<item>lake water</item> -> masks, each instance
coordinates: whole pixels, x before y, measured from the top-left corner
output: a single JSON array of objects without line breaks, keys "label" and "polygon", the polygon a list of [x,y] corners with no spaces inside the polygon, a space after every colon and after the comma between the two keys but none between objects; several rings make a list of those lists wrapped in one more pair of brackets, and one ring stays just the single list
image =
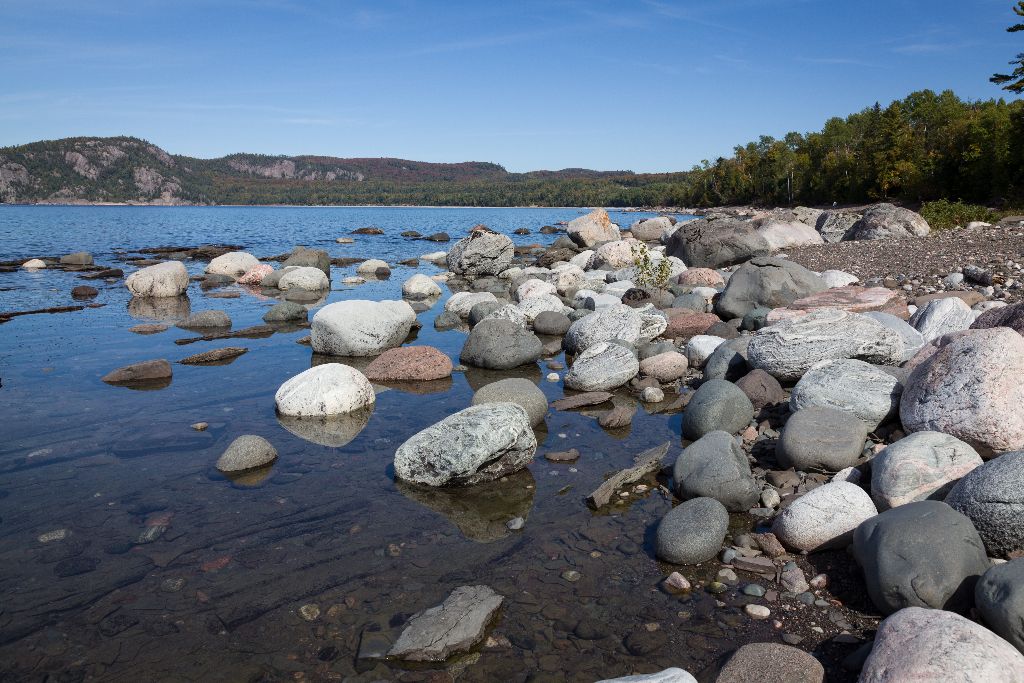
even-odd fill
[{"label": "lake water", "polygon": [[[392,454],[407,437],[469,404],[475,388],[507,376],[529,377],[553,400],[564,396],[561,382],[547,382],[545,362],[508,372],[465,371],[430,386],[380,388],[375,408],[355,438],[340,448],[278,421],[272,396],[283,381],[322,360],[296,342],[308,329],[281,330],[270,337],[177,345],[195,334],[175,328],[149,336],[133,334],[129,326],[185,313],[130,305],[124,282],[84,281],[75,273],[52,270],[0,272],[0,311],[72,305],[71,287],[87,283],[99,288],[98,307],[67,313],[18,317],[0,326],[0,578],[0,680],[207,681],[350,680],[583,681],[679,666],[695,672],[745,641],[779,640],[770,622],[752,622],[742,614],[744,596],[668,595],[657,587],[670,568],[653,559],[652,529],[672,503],[649,478],[647,492],[632,493],[601,513],[590,512],[583,500],[610,472],[629,466],[636,453],[670,440],[669,464],[679,451],[679,415],[648,415],[641,406],[630,429],[605,432],[591,412],[550,412],[538,432],[538,457],[526,471],[477,489],[425,492],[393,481]],[[0,261],[10,261],[86,250],[101,263],[130,270],[134,250],[161,245],[236,244],[261,257],[284,253],[297,244],[326,249],[333,256],[376,257],[395,262],[449,246],[401,238],[400,231],[447,232],[456,240],[479,222],[505,233],[528,227],[517,243],[551,243],[538,228],[579,216],[573,209],[0,207]],[[445,667],[406,669],[357,656],[397,633],[411,614],[441,602],[456,586],[486,583],[506,598],[488,644]],[[250,349],[230,365],[174,367],[173,381],[161,390],[139,391],[106,385],[99,379],[113,368],[149,359],[177,360],[199,351],[231,345]],[[209,289],[190,284],[190,310],[223,309],[238,328],[259,324],[274,298],[236,285]],[[281,455],[272,468],[232,481],[212,466],[229,443],[240,434],[261,434]],[[390,280],[349,287],[340,282],[356,268],[335,268],[328,302],[349,298],[399,298],[401,283],[415,271],[433,275],[442,269],[423,262],[417,269],[396,265]],[[412,343],[436,346],[457,361],[466,334],[433,329],[445,298],[418,316],[423,328]],[[549,463],[541,454],[576,447],[583,455],[575,464]],[[366,225],[386,232],[338,245],[334,239]],[[690,580],[708,579],[719,565],[684,569]],[[509,531],[504,523],[517,515],[527,520],[522,531]],[[828,637],[804,630],[810,648]],[[613,214],[625,226],[644,214]],[[737,531],[751,527],[749,518],[735,517]],[[189,427],[200,420],[210,424],[202,433]],[[624,391],[615,402],[636,404]],[[186,264],[197,275],[206,264]],[[239,298],[213,298],[237,290]]]}]

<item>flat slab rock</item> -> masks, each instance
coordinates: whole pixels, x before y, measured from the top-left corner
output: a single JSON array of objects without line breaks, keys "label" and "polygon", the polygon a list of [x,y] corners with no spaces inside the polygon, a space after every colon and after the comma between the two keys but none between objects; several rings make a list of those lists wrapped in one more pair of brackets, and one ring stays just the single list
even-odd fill
[{"label": "flat slab rock", "polygon": [[636,481],[651,472],[660,468],[663,460],[670,447],[670,442],[647,450],[634,457],[634,466],[617,472],[605,482],[587,498],[587,502],[592,508],[597,509],[609,503],[614,492],[619,488],[625,485]]},{"label": "flat slab rock", "polygon": [[610,401],[614,394],[608,392],[600,391],[598,392],[590,392],[578,394],[554,401],[551,406],[554,410],[563,411],[598,405]]},{"label": "flat slab rock", "polygon": [[866,287],[851,285],[825,290],[796,300],[787,307],[772,309],[767,318],[769,323],[788,318],[797,317],[821,308],[834,308],[856,313],[878,311],[892,314],[905,320],[910,317],[906,299],[896,292],[884,287]]},{"label": "flat slab rock", "polygon": [[389,657],[410,661],[443,661],[453,654],[469,650],[484,637],[488,624],[503,602],[503,597],[487,586],[458,586],[441,604],[414,615],[409,621],[397,641],[388,653]]},{"label": "flat slab rock", "polygon": [[223,363],[238,357],[246,353],[248,349],[244,347],[225,347],[223,348],[210,350],[189,356],[180,360],[179,363],[189,365],[196,365],[218,363]]}]

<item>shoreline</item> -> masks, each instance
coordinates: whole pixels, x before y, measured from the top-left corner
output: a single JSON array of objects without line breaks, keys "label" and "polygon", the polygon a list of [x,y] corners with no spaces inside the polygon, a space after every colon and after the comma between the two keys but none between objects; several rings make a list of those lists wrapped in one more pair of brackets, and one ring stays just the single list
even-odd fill
[{"label": "shoreline", "polygon": [[[207,204],[185,203],[165,204],[151,203],[115,202],[82,202],[46,202],[0,203],[0,208],[7,207],[128,207],[151,208],[308,208],[312,209],[323,208],[355,208],[380,209],[393,208],[416,209],[451,209],[474,210],[514,209],[551,210],[573,210],[588,211],[598,207],[609,211],[627,213],[678,213],[693,215],[690,210],[673,207],[650,208],[644,207],[604,207],[582,206],[471,206],[398,204],[330,204],[320,205],[298,204]],[[691,211],[704,211],[708,209],[695,209]]]}]

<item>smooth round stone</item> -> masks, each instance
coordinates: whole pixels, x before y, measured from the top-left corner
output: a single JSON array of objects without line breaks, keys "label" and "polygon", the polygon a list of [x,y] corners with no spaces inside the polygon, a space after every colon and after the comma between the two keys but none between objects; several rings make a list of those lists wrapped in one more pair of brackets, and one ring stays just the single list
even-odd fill
[{"label": "smooth round stone", "polygon": [[378,276],[382,274],[390,274],[390,267],[385,261],[378,259],[369,259],[360,263],[357,267],[357,273],[361,275]]},{"label": "smooth round stone", "polygon": [[787,547],[803,551],[813,551],[846,546],[851,542],[854,531],[861,523],[877,515],[877,511],[869,495],[862,488],[847,482],[833,482],[814,489],[796,499],[776,516],[772,526],[772,533]]},{"label": "smooth round stone", "polygon": [[682,434],[685,439],[695,441],[710,432],[718,430],[734,433],[748,426],[754,415],[753,405],[744,393],[736,385],[724,380],[710,380],[699,387],[688,404],[684,413],[682,423]]},{"label": "smooth round stone", "polygon": [[797,648],[777,643],[761,642],[745,645],[734,652],[727,660],[714,680],[719,683],[825,683],[825,671],[821,664],[810,654]]},{"label": "smooth round stone", "polygon": [[234,440],[219,458],[216,464],[217,469],[223,472],[235,472],[262,467],[273,462],[278,456],[276,449],[265,438],[255,435],[243,435]]},{"label": "smooth round stone", "polygon": [[43,260],[39,259],[30,259],[22,264],[20,268],[30,270],[46,269],[46,264]]},{"label": "smooth round stone", "polygon": [[691,337],[685,346],[685,353],[689,366],[696,368],[703,368],[708,360],[719,346],[725,343],[726,339],[716,336],[702,334]]},{"label": "smooth round stone", "polygon": [[413,298],[420,298],[439,297],[442,293],[440,286],[429,277],[423,274],[417,273],[412,276],[405,281],[402,286],[402,290],[403,296]]},{"label": "smooth round stone", "polygon": [[560,336],[566,333],[571,325],[570,319],[563,313],[552,311],[541,311],[534,320],[534,329],[537,334],[555,335]]},{"label": "smooth round stone", "polygon": [[597,683],[697,683],[696,679],[686,671],[680,668],[672,667],[655,673],[631,675],[617,678],[599,680]]},{"label": "smooth round stone", "polygon": [[323,307],[314,315],[311,326],[311,340],[314,351],[334,356],[372,356],[403,343],[416,319],[415,311],[404,301],[382,301],[348,300],[329,304]]},{"label": "smooth round stone", "polygon": [[748,584],[742,588],[742,592],[746,595],[754,597],[763,597],[766,592],[765,588],[757,584]]},{"label": "smooth round stone", "polygon": [[778,380],[763,370],[754,369],[737,379],[735,383],[750,400],[756,412],[760,412],[766,407],[784,403],[789,399]]},{"label": "smooth round stone", "polygon": [[813,406],[830,407],[851,413],[864,422],[871,432],[889,418],[895,416],[899,408],[903,386],[892,374],[862,361],[853,359],[825,360],[813,366],[803,375],[791,392],[790,405],[794,412]]},{"label": "smooth round stone", "polygon": [[472,405],[478,405],[490,403],[503,403],[510,402],[519,405],[527,412],[532,427],[542,423],[547,412],[548,406],[546,396],[531,380],[520,378],[508,378],[485,385],[475,392],[472,399]]},{"label": "smooth round stone", "polygon": [[581,391],[605,391],[617,388],[625,384],[639,373],[639,363],[633,352],[620,344],[602,342],[592,346],[575,358],[565,378],[565,387]]},{"label": "smooth round stone", "polygon": [[791,415],[781,433],[776,450],[778,461],[783,468],[791,467],[803,471],[823,471],[836,472],[856,464],[861,455],[868,432],[866,425],[854,415],[848,412],[827,407],[813,406],[798,411]]},{"label": "smooth round stone", "polygon": [[211,260],[209,264],[205,267],[205,272],[212,275],[225,275],[234,278],[238,278],[260,264],[257,258],[246,252],[240,252],[228,252]]},{"label": "smooth round stone", "polygon": [[330,289],[330,281],[327,275],[319,268],[307,266],[286,269],[278,281],[278,289],[285,291],[316,292],[322,292]]},{"label": "smooth round stone", "polygon": [[188,288],[189,280],[188,273],[183,263],[176,261],[167,262],[145,267],[129,275],[125,282],[125,286],[133,296],[146,297],[173,297],[183,295]]},{"label": "smooth round stone", "polygon": [[300,321],[305,322],[308,317],[308,311],[305,306],[294,302],[286,301],[277,303],[273,306],[264,314],[263,318],[264,322],[270,323],[277,322],[295,322]]},{"label": "smooth round stone", "polygon": [[460,353],[460,360],[465,364],[488,369],[505,370],[536,362],[542,353],[543,344],[536,335],[514,322],[502,319],[486,319],[473,327]]},{"label": "smooth round stone", "polygon": [[723,431],[714,431],[707,434],[684,449],[677,459],[673,469],[673,478],[678,496],[683,499],[702,497],[712,498],[723,504],[728,510],[736,512],[746,511],[758,502],[759,490],[754,480],[745,454],[730,434]]},{"label": "smooth round stone", "polygon": [[275,401],[278,412],[283,415],[299,417],[323,417],[348,413],[367,407],[375,402],[375,392],[366,377],[356,369],[339,363],[326,363],[308,369],[286,381],[275,394]]},{"label": "smooth round stone", "polygon": [[672,382],[686,376],[688,365],[685,355],[672,350],[648,357],[640,360],[640,371],[644,376],[651,377],[664,384]]},{"label": "smooth round stone", "polygon": [[667,513],[660,522],[656,534],[656,555],[662,560],[677,564],[698,564],[714,558],[720,549],[728,529],[729,518],[727,509],[719,502],[710,498],[694,498],[680,504]]},{"label": "smooth round stone", "polygon": [[752,619],[759,620],[767,619],[771,614],[770,610],[765,606],[753,604],[749,604],[744,607],[744,610]]},{"label": "smooth round stone", "polygon": [[393,382],[426,381],[442,379],[451,376],[453,366],[448,356],[436,348],[429,346],[404,346],[386,350],[369,364],[363,371],[367,379],[373,382]]},{"label": "smooth round stone", "polygon": [[975,592],[976,607],[986,625],[1009,642],[1024,654],[1024,558],[1018,558],[1003,564],[995,565],[986,571],[976,585]]},{"label": "smooth round stone", "polygon": [[665,400],[665,394],[659,387],[646,387],[641,393],[641,400],[646,403],[659,403]]},{"label": "smooth round stone", "polygon": [[1009,558],[1024,552],[1024,450],[1004,454],[972,470],[956,483],[945,498],[945,502],[968,517],[979,532],[989,554],[994,557]]},{"label": "smooth round stone", "polygon": [[984,462],[979,454],[967,444],[949,435],[936,432],[925,431],[912,434],[890,445],[879,452],[871,462],[871,495],[880,511],[913,502],[930,498],[940,500],[944,498],[954,483]]}]

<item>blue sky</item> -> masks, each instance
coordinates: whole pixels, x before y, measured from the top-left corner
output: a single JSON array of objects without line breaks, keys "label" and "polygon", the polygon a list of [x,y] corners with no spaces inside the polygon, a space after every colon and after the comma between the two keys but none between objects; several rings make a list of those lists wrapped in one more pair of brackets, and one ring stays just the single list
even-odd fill
[{"label": "blue sky", "polygon": [[298,0],[189,0],[102,2],[95,0],[0,0],[0,146],[77,135],[136,135],[174,152],[209,158],[233,152],[393,157],[430,161],[495,161],[514,171],[576,167],[646,171],[685,170],[701,160],[729,154],[734,145],[768,134],[819,129],[825,120],[925,88],[950,89],[972,100],[1005,94],[986,80],[1024,48],[1023,34],[1007,34],[1013,0],[772,0],[622,1],[582,0],[305,2]]}]

